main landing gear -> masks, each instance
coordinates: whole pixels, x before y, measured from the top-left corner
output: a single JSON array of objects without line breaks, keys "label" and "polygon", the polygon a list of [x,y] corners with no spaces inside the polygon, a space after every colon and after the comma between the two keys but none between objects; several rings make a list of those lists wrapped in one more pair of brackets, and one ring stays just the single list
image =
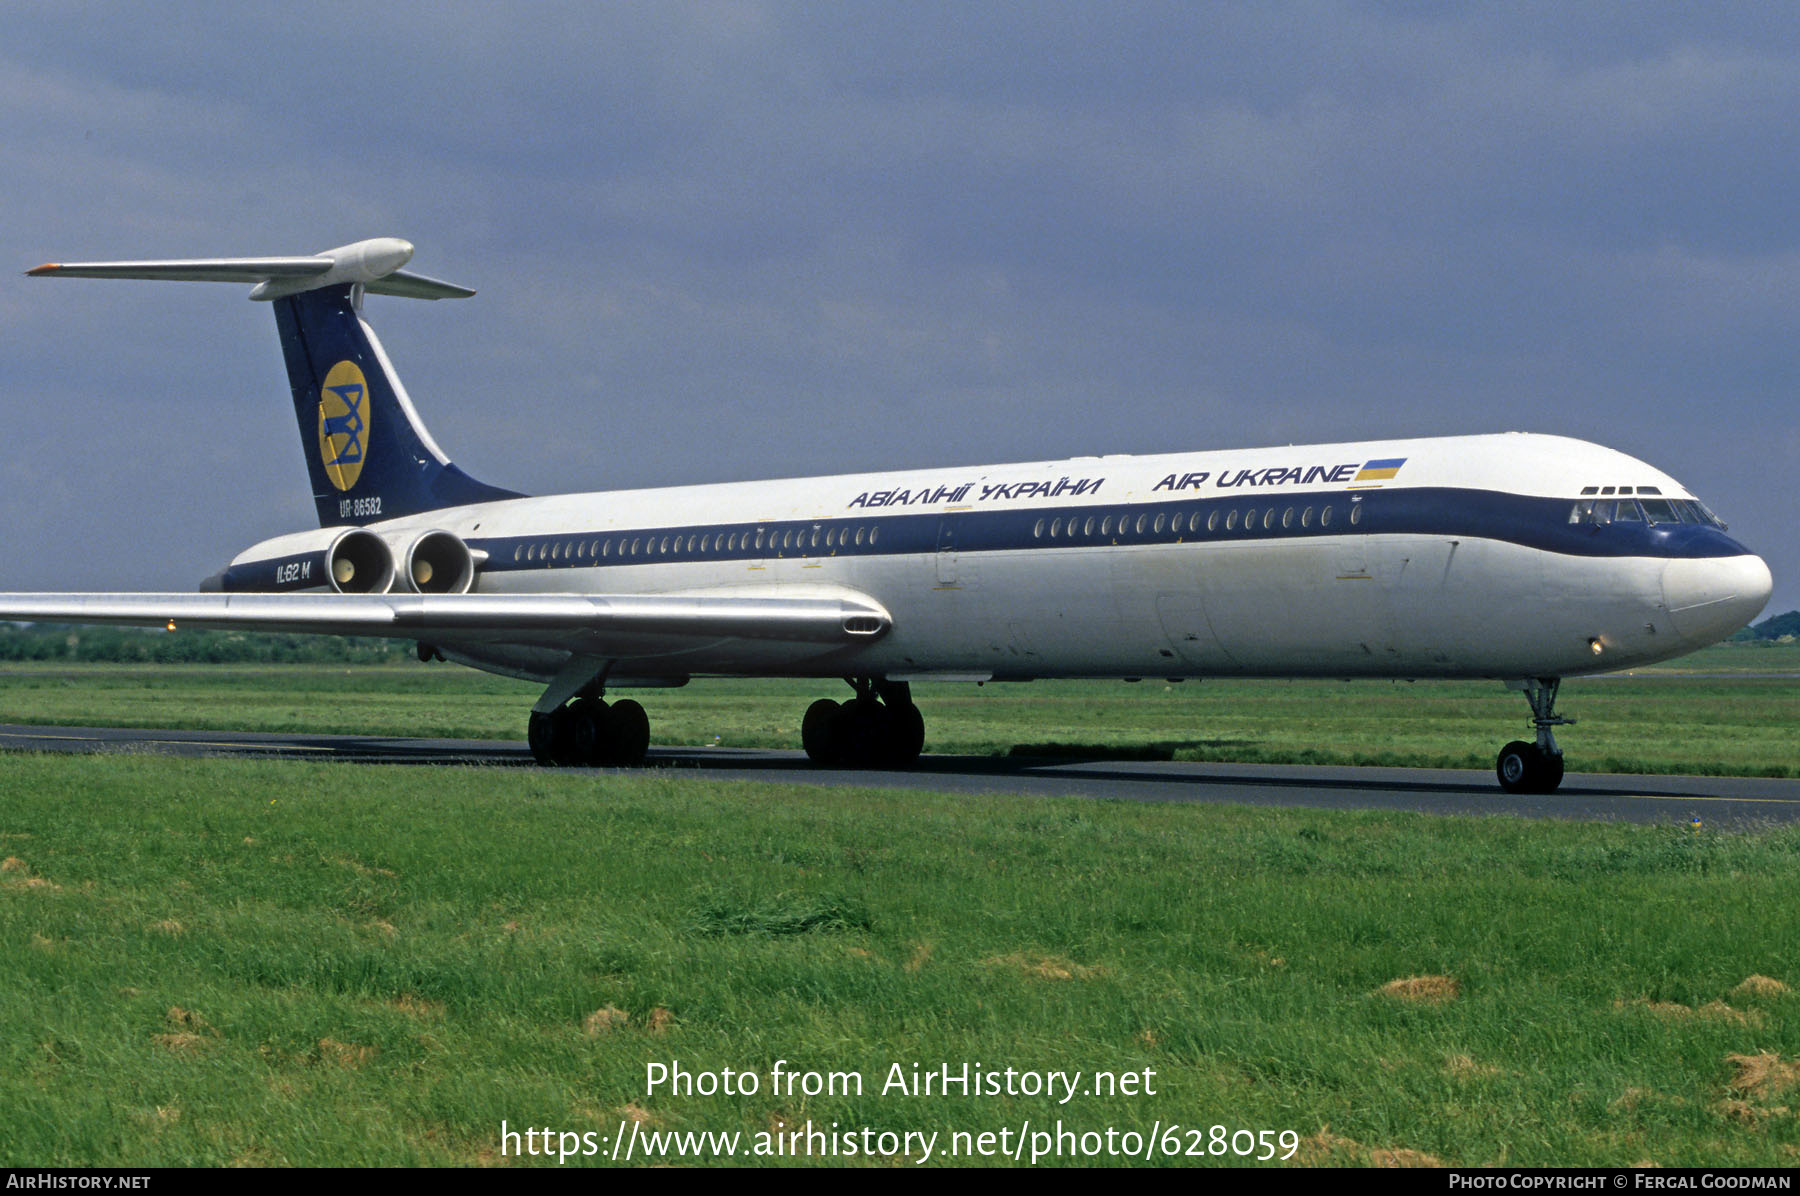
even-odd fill
[{"label": "main landing gear", "polygon": [[1552,727],[1573,724],[1575,720],[1556,715],[1554,707],[1560,684],[1560,678],[1536,678],[1527,680],[1517,687],[1523,689],[1532,708],[1536,737],[1536,743],[1517,741],[1507,743],[1497,758],[1496,772],[1500,785],[1505,791],[1515,793],[1550,793],[1557,789],[1564,777],[1564,760],[1553,734]]},{"label": "main landing gear", "polygon": [[813,702],[804,715],[801,740],[808,757],[816,763],[836,767],[903,769],[916,763],[924,743],[924,720],[911,699],[908,684],[855,677],[849,680],[857,696],[842,703],[827,698]]},{"label": "main landing gear", "polygon": [[528,723],[528,740],[531,752],[540,765],[557,766],[639,767],[644,763],[649,741],[649,723],[641,704],[628,698],[609,704],[596,694],[579,696],[549,713],[533,711]]}]

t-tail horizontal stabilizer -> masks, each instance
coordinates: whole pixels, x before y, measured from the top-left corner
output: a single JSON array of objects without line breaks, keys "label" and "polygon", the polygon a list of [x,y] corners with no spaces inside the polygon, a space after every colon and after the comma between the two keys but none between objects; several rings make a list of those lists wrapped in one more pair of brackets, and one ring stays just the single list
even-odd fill
[{"label": "t-tail horizontal stabilizer", "polygon": [[31,276],[243,283],[252,284],[251,299],[272,301],[316,507],[322,526],[363,524],[452,507],[520,497],[517,493],[478,482],[454,465],[430,436],[361,309],[363,292],[426,299],[469,297],[474,291],[402,270],[415,248],[400,238],[373,238],[308,256],[63,263],[43,265],[27,272]]},{"label": "t-tail horizontal stabilizer", "polygon": [[143,280],[255,283],[250,299],[266,301],[345,283],[360,284],[370,293],[422,299],[467,298],[475,291],[400,269],[415,252],[412,244],[400,238],[373,238],[308,256],[60,263],[46,264],[26,272],[32,276]]}]

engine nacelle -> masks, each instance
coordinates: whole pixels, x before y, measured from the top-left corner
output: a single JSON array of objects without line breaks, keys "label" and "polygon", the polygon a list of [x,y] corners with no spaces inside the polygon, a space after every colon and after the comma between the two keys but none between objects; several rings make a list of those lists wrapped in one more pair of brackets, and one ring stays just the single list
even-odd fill
[{"label": "engine nacelle", "polygon": [[403,553],[403,576],[410,590],[426,594],[461,594],[469,591],[474,582],[476,563],[466,544],[457,536],[447,531],[433,530],[418,536]]},{"label": "engine nacelle", "polygon": [[352,529],[337,537],[326,552],[327,575],[334,590],[343,593],[386,593],[392,588],[395,578],[394,558],[386,543],[374,533],[360,529]]}]

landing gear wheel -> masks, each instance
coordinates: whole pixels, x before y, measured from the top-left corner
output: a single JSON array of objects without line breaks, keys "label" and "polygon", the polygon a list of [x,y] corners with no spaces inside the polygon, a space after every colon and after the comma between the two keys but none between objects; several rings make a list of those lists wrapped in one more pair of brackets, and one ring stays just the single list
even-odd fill
[{"label": "landing gear wheel", "polygon": [[1544,752],[1534,744],[1514,740],[1502,749],[1497,759],[1496,774],[1502,789],[1512,793],[1551,793],[1559,786],[1564,774],[1564,761],[1560,754],[1552,755]]},{"label": "landing gear wheel", "polygon": [[585,764],[593,742],[592,722],[582,717],[573,706],[563,706],[549,716],[550,735],[549,752],[553,763],[559,766],[572,766]]},{"label": "landing gear wheel", "polygon": [[552,752],[552,724],[551,715],[544,713],[534,712],[529,715],[528,726],[528,745],[535,761],[542,766],[552,766],[556,763]]},{"label": "landing gear wheel", "polygon": [[613,704],[609,712],[606,743],[608,758],[606,762],[614,766],[633,768],[642,766],[645,762],[649,740],[649,722],[644,708],[636,700],[626,699]]},{"label": "landing gear wheel", "polygon": [[916,763],[923,747],[925,735],[924,719],[916,706],[908,705],[883,707],[887,717],[887,767],[898,769],[910,768]]},{"label": "landing gear wheel", "polygon": [[803,718],[802,729],[802,745],[809,759],[815,763],[829,765],[837,763],[837,744],[836,727],[841,705],[836,700],[822,698],[810,704]]},{"label": "landing gear wheel", "polygon": [[1513,741],[1504,746],[1497,758],[1496,774],[1503,791],[1515,793],[1535,792],[1534,782],[1539,756],[1535,745],[1519,741]]},{"label": "landing gear wheel", "polygon": [[605,700],[590,697],[578,699],[565,708],[569,713],[569,724],[572,740],[568,753],[571,763],[583,766],[603,765],[610,728],[610,711]]},{"label": "landing gear wheel", "polygon": [[905,684],[862,681],[853,681],[859,696],[842,703],[828,699],[817,700],[806,710],[801,729],[802,744],[809,758],[820,766],[835,767],[905,769],[915,764],[922,750],[925,736],[924,721]]},{"label": "landing gear wheel", "polygon": [[1539,792],[1550,793],[1558,789],[1564,776],[1564,760],[1561,754],[1542,756],[1539,783]]},{"label": "landing gear wheel", "polygon": [[1553,677],[1537,677],[1509,684],[1509,688],[1521,690],[1531,707],[1536,743],[1514,741],[1507,744],[1497,757],[1496,774],[1502,789],[1510,793],[1551,793],[1558,788],[1563,778],[1565,765],[1563,754],[1555,739],[1554,728],[1573,724],[1576,720],[1558,715],[1555,706],[1561,679]]}]

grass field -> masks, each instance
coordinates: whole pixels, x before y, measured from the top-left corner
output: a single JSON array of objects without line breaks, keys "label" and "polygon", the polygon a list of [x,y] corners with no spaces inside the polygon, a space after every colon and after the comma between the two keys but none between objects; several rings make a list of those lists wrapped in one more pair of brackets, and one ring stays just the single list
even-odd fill
[{"label": "grass field", "polygon": [[[761,1131],[802,1121],[939,1133],[937,1161],[954,1133],[1055,1123],[1080,1132],[1205,1127],[1293,1132],[1302,1164],[1795,1165],[1800,1159],[1800,987],[1794,895],[1800,835],[1305,811],[963,797],[705,783],[658,773],[604,777],[536,771],[12,754],[0,759],[0,1163],[37,1165],[500,1164],[500,1123],[613,1136],[621,1122],[661,1131]],[[1154,1095],[1053,1098],[883,1095],[888,1068],[969,1063],[995,1068],[1149,1073]],[[757,1095],[703,1097],[647,1092],[646,1065],[677,1060],[692,1070],[746,1069],[762,1077]],[[766,1079],[775,1063],[862,1075],[863,1095],[774,1095]]]},{"label": "grass field", "polygon": [[[1211,1129],[1291,1132],[1294,1164],[1784,1165],[1800,1163],[1799,829],[1754,832],[929,794],[702,782],[676,775],[4,753],[0,761],[0,1166],[509,1164],[500,1124],[583,1135],[737,1133],[740,1164],[764,1134],[802,1124],[935,1134],[928,1161],[950,1163],[951,1135],[1037,1130],[1152,1135],[1174,1163],[1238,1162]],[[1488,765],[1495,744],[1523,725],[1523,700],[1492,684],[1150,683],[919,688],[935,750]],[[534,688],[445,667],[29,666],[0,672],[0,720],[514,738]],[[1576,767],[1794,775],[1800,651],[1714,648],[1651,676],[1570,683],[1563,704],[1583,721],[1563,736]],[[828,685],[720,682],[643,695],[663,743],[792,746],[799,711]],[[910,1096],[881,1090],[890,1072],[963,1066],[1134,1075],[1154,1092],[1096,1095]],[[755,1094],[650,1092],[646,1067],[678,1060],[691,1071],[757,1075]],[[776,1065],[861,1078],[862,1093],[771,1092]],[[874,1158],[819,1153],[801,1162],[917,1163],[925,1143],[874,1139]],[[716,1140],[685,1156],[666,1140],[636,1161],[724,1162]]]},{"label": "grass field", "polygon": [[[917,686],[915,695],[927,720],[927,752],[986,755],[1041,751],[1165,759],[1490,768],[1501,742],[1531,736],[1525,700],[1495,683],[1144,681]],[[0,668],[0,722],[521,739],[536,687],[445,665],[357,666],[198,666],[28,664]],[[1800,722],[1800,646],[1794,645],[1719,646],[1639,674],[1568,682],[1559,706],[1580,721],[1560,734],[1571,771],[1800,776],[1794,729]],[[811,699],[849,693],[837,682],[698,681],[686,689],[638,692],[651,716],[653,744],[797,748],[799,719]]]}]

